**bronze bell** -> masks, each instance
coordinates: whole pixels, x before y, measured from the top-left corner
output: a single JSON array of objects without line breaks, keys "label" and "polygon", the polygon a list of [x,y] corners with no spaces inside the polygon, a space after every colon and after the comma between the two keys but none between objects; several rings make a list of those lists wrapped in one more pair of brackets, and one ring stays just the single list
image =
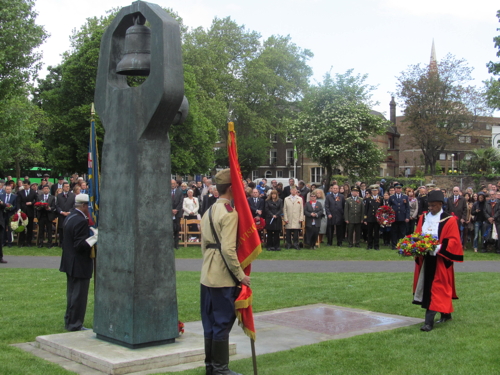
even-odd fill
[{"label": "bronze bell", "polygon": [[132,76],[148,76],[150,72],[151,37],[151,30],[145,25],[145,18],[141,14],[133,18],[135,24],[127,29],[125,37],[125,46],[124,55],[120,62],[117,64],[116,71],[117,74]]}]

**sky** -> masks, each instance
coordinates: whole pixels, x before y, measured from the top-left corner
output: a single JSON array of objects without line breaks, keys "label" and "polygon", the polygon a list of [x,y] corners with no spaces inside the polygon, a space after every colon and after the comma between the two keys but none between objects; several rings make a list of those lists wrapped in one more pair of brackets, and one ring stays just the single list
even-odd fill
[{"label": "sky", "polygon": [[[448,53],[467,60],[469,66],[474,68],[472,85],[482,86],[482,81],[491,78],[485,65],[490,61],[500,61],[494,46],[493,37],[500,34],[500,24],[496,16],[500,3],[492,0],[361,0],[350,1],[330,0],[256,0],[252,1],[214,0],[152,0],[163,8],[172,8],[183,19],[186,26],[208,28],[215,17],[222,18],[229,17],[247,29],[259,32],[264,39],[272,35],[289,35],[294,43],[302,48],[311,50],[315,56],[308,62],[313,70],[312,83],[321,82],[326,72],[343,73],[352,68],[355,74],[368,74],[367,84],[378,86],[372,98],[380,103],[372,108],[388,116],[391,96],[396,90],[397,77],[411,65],[429,63],[432,41],[435,42],[437,59],[444,58]],[[47,74],[46,67],[61,63],[61,53],[69,49],[69,39],[73,29],[79,29],[89,17],[105,15],[107,10],[130,5],[132,1],[108,0],[36,0],[37,23],[44,26],[51,35],[42,47],[44,68],[38,75],[42,78]],[[396,112],[401,115],[401,104]]]}]

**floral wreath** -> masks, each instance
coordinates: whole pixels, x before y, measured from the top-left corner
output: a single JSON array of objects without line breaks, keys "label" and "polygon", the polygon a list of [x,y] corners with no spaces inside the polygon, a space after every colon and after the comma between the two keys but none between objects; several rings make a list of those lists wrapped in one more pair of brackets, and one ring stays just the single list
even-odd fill
[{"label": "floral wreath", "polygon": [[[20,210],[17,210],[19,211],[12,216],[10,225],[12,230],[16,233],[19,233],[24,231],[26,226],[27,226],[29,221],[27,215]],[[20,224],[21,221],[21,226]]]},{"label": "floral wreath", "polygon": [[389,206],[385,205],[384,206],[380,206],[377,211],[376,216],[378,222],[382,227],[386,227],[391,226],[391,224],[395,222],[395,213],[393,209]]},{"label": "floral wreath", "polygon": [[419,232],[415,232],[402,238],[398,243],[396,247],[400,255],[405,256],[417,256],[424,255],[428,252],[434,251],[439,243],[439,238],[430,234],[423,234]]}]

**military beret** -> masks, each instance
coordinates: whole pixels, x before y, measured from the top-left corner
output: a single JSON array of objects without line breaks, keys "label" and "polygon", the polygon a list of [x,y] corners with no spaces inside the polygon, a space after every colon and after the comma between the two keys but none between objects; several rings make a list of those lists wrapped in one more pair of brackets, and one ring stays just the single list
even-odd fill
[{"label": "military beret", "polygon": [[228,168],[218,172],[215,176],[215,181],[216,185],[220,185],[229,184],[231,183],[231,180],[230,169]]},{"label": "military beret", "polygon": [[427,200],[429,202],[443,202],[444,204],[444,195],[442,191],[438,190],[433,190],[429,192],[427,196],[428,197]]}]

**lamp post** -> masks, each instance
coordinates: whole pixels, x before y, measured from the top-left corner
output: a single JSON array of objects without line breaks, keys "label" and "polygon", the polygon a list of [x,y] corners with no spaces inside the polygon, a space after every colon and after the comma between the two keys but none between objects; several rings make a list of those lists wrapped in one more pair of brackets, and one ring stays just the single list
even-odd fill
[{"label": "lamp post", "polygon": [[451,157],[452,163],[452,167],[451,169],[453,174],[454,172],[454,156],[455,156],[452,152]]}]

